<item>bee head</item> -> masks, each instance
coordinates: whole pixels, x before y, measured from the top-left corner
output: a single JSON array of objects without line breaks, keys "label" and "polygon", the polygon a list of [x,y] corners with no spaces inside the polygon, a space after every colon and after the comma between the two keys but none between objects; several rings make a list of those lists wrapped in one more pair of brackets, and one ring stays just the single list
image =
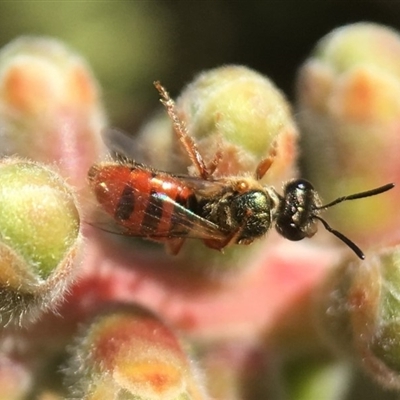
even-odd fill
[{"label": "bee head", "polygon": [[280,200],[276,215],[275,227],[279,234],[288,239],[294,241],[301,240],[306,237],[311,237],[317,232],[317,221],[315,217],[319,212],[320,200],[318,195],[311,183],[303,179],[299,179],[288,182],[285,186],[283,195]]},{"label": "bee head", "polygon": [[344,201],[357,199],[372,196],[384,192],[393,188],[395,184],[388,184],[371,190],[337,198],[337,199],[325,205],[321,205],[321,199],[311,183],[303,179],[298,179],[289,182],[285,185],[283,196],[279,196],[280,199],[275,218],[275,225],[278,232],[284,237],[290,240],[295,241],[301,240],[306,237],[311,237],[317,232],[317,222],[321,221],[325,228],[345,243],[359,258],[364,259],[364,254],[360,248],[346,236],[330,227],[326,221],[319,216],[322,211]]}]

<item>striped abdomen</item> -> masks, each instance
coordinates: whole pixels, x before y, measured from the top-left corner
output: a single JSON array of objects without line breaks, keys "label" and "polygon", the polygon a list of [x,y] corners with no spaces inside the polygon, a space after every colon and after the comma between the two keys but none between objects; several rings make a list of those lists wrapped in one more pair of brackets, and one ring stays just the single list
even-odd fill
[{"label": "striped abdomen", "polygon": [[193,208],[196,198],[192,190],[186,186],[177,178],[168,174],[145,168],[139,164],[127,165],[110,163],[97,165],[92,168],[89,173],[89,179],[98,201],[106,212],[112,216],[117,223],[121,225],[127,230],[127,234],[157,238],[168,237],[168,233],[174,231],[171,236],[184,236],[190,227],[174,227],[174,215],[176,211],[176,205],[172,202],[165,201],[166,196],[185,208]]}]

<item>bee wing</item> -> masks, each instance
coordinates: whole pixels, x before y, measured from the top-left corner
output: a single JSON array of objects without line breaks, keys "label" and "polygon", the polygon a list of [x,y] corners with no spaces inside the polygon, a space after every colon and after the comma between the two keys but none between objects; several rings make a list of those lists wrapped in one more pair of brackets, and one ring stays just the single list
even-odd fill
[{"label": "bee wing", "polygon": [[[222,240],[226,237],[226,233],[222,232],[216,224],[196,214],[192,211],[178,203],[165,194],[156,192],[149,195],[148,203],[146,209],[143,213],[142,222],[133,226],[130,224],[118,223],[109,215],[102,210],[96,209],[95,222],[93,225],[107,232],[134,237],[145,237],[157,240],[176,238],[187,238],[210,239]],[[163,215],[166,209],[172,210],[168,216]],[[163,218],[167,218],[166,222]]]},{"label": "bee wing", "polygon": [[144,151],[137,143],[134,137],[123,131],[119,129],[112,127],[108,127],[102,130],[102,137],[103,141],[108,149],[112,158],[118,159],[122,158],[133,159],[137,160],[141,162],[146,162],[147,160],[143,157]]},{"label": "bee wing", "polygon": [[180,237],[206,239],[223,239],[227,235],[219,229],[218,225],[196,214],[187,208],[178,203],[163,193],[156,193],[151,196],[156,200],[157,204],[163,204],[164,207],[167,204],[173,207],[173,212],[171,216],[169,227],[165,229],[159,229],[153,234],[150,235],[153,237]]},{"label": "bee wing", "polygon": [[[226,232],[222,232],[218,225],[198,215],[191,210],[178,203],[164,193],[151,193],[152,203],[156,206],[163,207],[168,206],[174,210],[171,216],[171,222],[168,228],[164,230],[158,228],[156,233],[151,237],[179,237],[222,240],[226,239]],[[196,193],[205,197],[209,197],[221,192],[226,186],[226,179],[209,180],[205,180],[199,177],[187,175],[173,175]],[[143,221],[151,219],[151,215],[146,215]]]},{"label": "bee wing", "polygon": [[206,180],[200,177],[188,175],[179,175],[175,174],[174,176],[185,183],[185,185],[191,188],[195,192],[201,196],[206,197],[211,197],[216,195],[219,193],[223,192],[226,187],[228,183],[226,178],[209,179]]}]

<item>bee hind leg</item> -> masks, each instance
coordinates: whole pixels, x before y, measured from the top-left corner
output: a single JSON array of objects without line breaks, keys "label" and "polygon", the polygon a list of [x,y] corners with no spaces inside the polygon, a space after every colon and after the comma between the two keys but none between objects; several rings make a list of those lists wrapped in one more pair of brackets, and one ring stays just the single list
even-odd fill
[{"label": "bee hind leg", "polygon": [[180,251],[185,240],[185,238],[172,238],[174,239],[170,239],[165,243],[165,247],[168,253],[168,254],[176,256]]}]

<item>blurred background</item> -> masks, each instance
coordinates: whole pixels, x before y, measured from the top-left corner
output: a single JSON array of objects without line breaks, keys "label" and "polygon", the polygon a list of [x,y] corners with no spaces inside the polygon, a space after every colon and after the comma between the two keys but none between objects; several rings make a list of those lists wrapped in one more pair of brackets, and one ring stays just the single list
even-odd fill
[{"label": "blurred background", "polygon": [[200,71],[229,63],[240,63],[255,69],[271,77],[291,100],[294,96],[296,71],[320,38],[336,27],[358,21],[370,21],[384,24],[400,29],[400,1],[324,0],[231,1],[219,0],[187,1],[158,0],[109,1],[36,1],[0,2],[0,43],[2,47],[19,35],[46,35],[61,39],[87,59],[102,87],[104,100],[110,116],[111,124],[133,134],[158,104],[158,96],[152,85],[153,80],[160,80],[174,96]]}]

